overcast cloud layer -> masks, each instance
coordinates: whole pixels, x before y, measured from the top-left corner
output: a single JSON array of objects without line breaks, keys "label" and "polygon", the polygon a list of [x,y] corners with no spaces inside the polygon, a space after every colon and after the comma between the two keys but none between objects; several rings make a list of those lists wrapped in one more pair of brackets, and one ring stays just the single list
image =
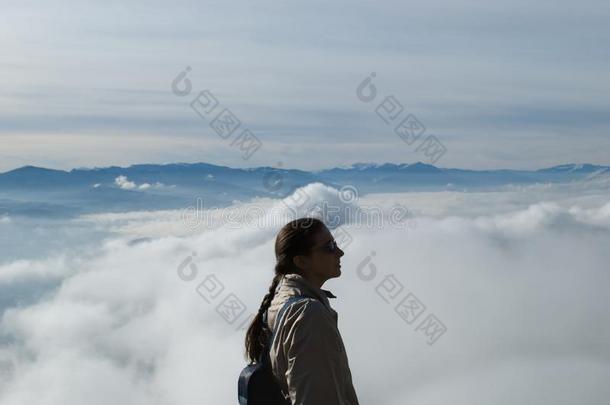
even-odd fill
[{"label": "overcast cloud layer", "polygon": [[[607,323],[609,278],[610,208],[607,189],[580,184],[568,186],[541,186],[490,193],[416,193],[373,195],[341,206],[342,211],[379,206],[386,215],[397,202],[406,205],[413,214],[406,227],[368,228],[345,220],[333,231],[336,237],[347,230],[353,239],[342,259],[343,275],[324,285],[339,297],[331,303],[337,310],[357,390],[362,404],[575,404],[606,404],[610,393],[610,328]],[[168,211],[94,215],[76,220],[71,226],[89,224],[92,232],[113,232],[96,246],[0,265],[0,287],[3,296],[0,329],[0,403],[8,405],[29,403],[67,405],[93,404],[222,404],[236,402],[236,378],[244,363],[241,323],[257,309],[271,279],[274,237],[281,223],[264,216],[257,222],[216,225],[212,231],[184,219],[184,212]],[[396,301],[412,292],[426,307],[422,318],[433,313],[448,329],[432,346],[425,334],[403,321],[375,290],[390,275],[404,287]],[[221,299],[233,293],[247,306],[244,314],[231,325],[214,309]],[[197,292],[198,285],[213,273],[225,288],[217,300],[209,304]],[[232,207],[239,210],[255,207],[265,213],[285,214],[288,209],[280,200],[262,199]],[[303,189],[312,197],[311,204],[324,200],[340,203],[338,191],[316,183]],[[1,220],[0,227],[9,226],[15,219]],[[371,281],[365,281],[363,275],[375,274]]]},{"label": "overcast cloud layer", "polygon": [[[610,108],[609,4],[605,1],[436,1],[334,2],[330,3],[224,2],[181,0],[176,2],[92,1],[10,1],[5,1],[0,19],[0,42],[4,54],[0,68],[0,172],[27,164],[64,168],[150,162],[203,161],[234,166],[274,165],[281,161],[285,167],[315,169],[360,161],[412,162],[423,159],[375,115],[374,108],[382,98],[393,94],[408,112],[412,113],[449,148],[442,165],[472,168],[536,168],[571,162],[608,163]],[[263,141],[263,148],[247,161],[187,106],[192,97],[179,98],[170,92],[171,81],[189,65],[193,92],[208,89]],[[356,99],[355,88],[369,74],[374,71],[380,98],[368,105]]]}]

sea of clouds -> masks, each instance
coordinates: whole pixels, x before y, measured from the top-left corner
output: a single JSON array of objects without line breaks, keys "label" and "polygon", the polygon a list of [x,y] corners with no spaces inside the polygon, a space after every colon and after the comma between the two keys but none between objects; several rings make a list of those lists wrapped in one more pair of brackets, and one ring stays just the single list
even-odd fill
[{"label": "sea of clouds", "polygon": [[[356,390],[362,404],[417,405],[448,404],[607,404],[610,397],[610,301],[607,294],[610,287],[610,194],[606,183],[518,186],[493,191],[378,194],[345,201],[340,191],[315,183],[296,191],[310,197],[305,205],[294,206],[294,195],[284,200],[262,199],[236,203],[230,209],[249,215],[229,215],[224,211],[195,212],[184,210],[95,214],[68,221],[57,227],[39,225],[37,220],[4,217],[0,222],[3,239],[10,239],[9,233],[20,235],[19,254],[0,263],[0,403],[4,405],[41,404],[73,405],[122,404],[236,404],[236,379],[245,362],[243,355],[244,327],[268,288],[275,259],[273,249],[275,234],[291,215],[302,215],[324,200],[341,208],[332,234],[343,243],[342,276],[324,285],[338,297],[330,302],[339,314],[339,325],[347,350]],[[367,211],[367,207],[377,207],[384,213],[382,226],[362,226],[345,212]],[[417,319],[403,319],[395,309],[406,296],[415,297],[423,309]],[[228,316],[221,304],[231,297],[243,304],[239,316]],[[408,220],[398,224],[389,220],[396,205],[409,208]],[[444,329],[431,337],[421,325],[425,319],[435,319]],[[36,247],[26,243],[28,233],[41,241]],[[206,293],[221,286],[217,297]]]}]

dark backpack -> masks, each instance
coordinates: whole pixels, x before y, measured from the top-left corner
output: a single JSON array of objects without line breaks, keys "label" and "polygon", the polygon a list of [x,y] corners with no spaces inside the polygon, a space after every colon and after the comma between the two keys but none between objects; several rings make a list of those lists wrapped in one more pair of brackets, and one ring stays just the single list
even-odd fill
[{"label": "dark backpack", "polygon": [[[290,401],[285,399],[278,384],[273,375],[270,360],[269,351],[282,317],[289,305],[308,297],[296,296],[290,298],[283,304],[276,317],[270,339],[261,356],[258,362],[254,362],[245,367],[240,374],[238,381],[238,395],[239,405],[291,405]],[[266,326],[266,316],[264,320]]]}]

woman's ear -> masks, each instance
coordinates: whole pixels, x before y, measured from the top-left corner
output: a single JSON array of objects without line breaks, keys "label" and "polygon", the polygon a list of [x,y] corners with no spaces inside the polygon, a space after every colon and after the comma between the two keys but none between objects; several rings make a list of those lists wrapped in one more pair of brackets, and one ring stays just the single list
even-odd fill
[{"label": "woman's ear", "polygon": [[302,255],[298,255],[293,257],[293,262],[296,267],[301,270],[306,270],[306,269],[308,265],[308,258]]}]

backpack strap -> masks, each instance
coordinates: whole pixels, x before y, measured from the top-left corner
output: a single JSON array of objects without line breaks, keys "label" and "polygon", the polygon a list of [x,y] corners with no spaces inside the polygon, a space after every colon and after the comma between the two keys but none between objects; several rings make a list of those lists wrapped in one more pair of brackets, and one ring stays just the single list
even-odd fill
[{"label": "backpack strap", "polygon": [[[273,340],[274,340],[278,330],[278,328],[286,310],[290,307],[290,305],[299,301],[310,298],[306,296],[293,296],[288,299],[282,306],[278,312],[274,322],[273,328],[264,353],[261,353],[261,356],[269,353]],[[263,320],[266,326],[267,324],[267,310],[263,315]]]}]

